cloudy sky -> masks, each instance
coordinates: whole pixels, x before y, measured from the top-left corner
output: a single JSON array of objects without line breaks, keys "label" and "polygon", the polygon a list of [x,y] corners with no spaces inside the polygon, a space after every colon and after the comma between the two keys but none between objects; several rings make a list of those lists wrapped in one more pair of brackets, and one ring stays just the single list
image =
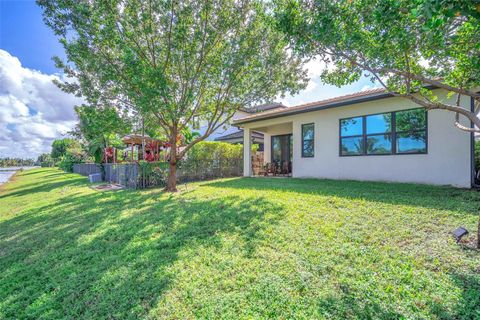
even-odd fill
[{"label": "cloudy sky", "polygon": [[[39,154],[50,151],[50,147],[53,140],[64,135],[73,128],[76,120],[73,107],[80,103],[79,99],[71,95],[64,93],[53,84],[51,80],[63,77],[55,67],[51,57],[56,56],[65,57],[63,50],[51,31],[43,24],[40,8],[37,7],[34,0],[0,0],[0,157],[36,158]],[[307,66],[311,80],[307,88],[298,95],[291,97],[286,97],[282,102],[289,106],[310,102],[363,90],[373,85],[366,79],[352,85],[339,88],[322,84],[318,77],[323,69],[323,65],[313,60]]]}]

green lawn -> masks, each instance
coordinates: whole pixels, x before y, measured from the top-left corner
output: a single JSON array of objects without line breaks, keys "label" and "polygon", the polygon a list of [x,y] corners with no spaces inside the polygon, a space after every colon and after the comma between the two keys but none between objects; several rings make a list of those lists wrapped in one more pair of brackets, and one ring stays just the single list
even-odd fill
[{"label": "green lawn", "polygon": [[194,318],[257,319],[261,318],[304,319],[480,319],[480,252],[455,243],[448,233],[461,224],[475,232],[480,204],[479,192],[432,186],[342,181],[256,178],[225,179],[181,186],[178,194],[164,194],[160,190],[101,192],[90,189],[85,178],[53,169],[38,169],[21,173],[0,191],[0,318],[136,319],[141,318],[187,319]]}]

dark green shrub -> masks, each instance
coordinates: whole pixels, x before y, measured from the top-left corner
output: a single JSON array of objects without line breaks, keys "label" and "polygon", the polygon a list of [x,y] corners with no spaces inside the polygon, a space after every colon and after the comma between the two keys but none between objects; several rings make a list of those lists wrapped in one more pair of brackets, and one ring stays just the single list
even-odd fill
[{"label": "dark green shrub", "polygon": [[[243,145],[239,144],[232,144],[223,142],[203,141],[193,146],[188,152],[185,160],[187,161],[191,160],[212,159],[220,160],[229,159],[243,159]],[[252,152],[254,152],[258,149],[258,145],[252,145]]]},{"label": "dark green shrub", "polygon": [[36,164],[41,166],[42,167],[52,167],[54,166],[54,162],[50,154],[49,153],[45,153],[40,155],[39,155],[37,159]]},{"label": "dark green shrub", "polygon": [[83,163],[87,162],[88,158],[85,153],[81,150],[75,149],[68,149],[57,164],[58,167],[63,170],[67,172],[73,172],[73,165],[76,164]]},{"label": "dark green shrub", "polygon": [[52,144],[52,147],[51,156],[55,162],[59,161],[67,152],[67,150],[72,149],[77,149],[81,148],[81,146],[80,142],[74,139],[68,138],[63,138],[65,139],[54,140]]}]

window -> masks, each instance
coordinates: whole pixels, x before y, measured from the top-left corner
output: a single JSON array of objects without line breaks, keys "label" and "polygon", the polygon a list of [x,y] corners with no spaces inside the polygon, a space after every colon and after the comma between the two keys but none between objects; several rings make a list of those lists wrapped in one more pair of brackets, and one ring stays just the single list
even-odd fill
[{"label": "window", "polygon": [[398,154],[425,153],[427,152],[427,124],[426,113],[424,109],[413,109],[404,111],[396,112],[395,120],[396,134],[396,150]]},{"label": "window", "polygon": [[314,124],[312,123],[310,124],[303,124],[302,127],[302,157],[314,157]]},{"label": "window", "polygon": [[427,113],[425,109],[421,108],[350,118],[340,120],[340,156],[366,155],[412,154],[427,153]]},{"label": "window", "polygon": [[271,136],[271,162],[281,162],[283,161],[288,162],[292,162],[292,143],[293,139],[291,134],[285,135]]},{"label": "window", "polygon": [[360,155],[364,153],[364,134],[363,136],[364,128],[363,124],[365,119],[362,117],[356,117],[352,118],[340,120],[341,149],[341,155]]},{"label": "window", "polygon": [[366,116],[366,150],[367,154],[392,154],[392,113],[385,113],[374,115]]}]

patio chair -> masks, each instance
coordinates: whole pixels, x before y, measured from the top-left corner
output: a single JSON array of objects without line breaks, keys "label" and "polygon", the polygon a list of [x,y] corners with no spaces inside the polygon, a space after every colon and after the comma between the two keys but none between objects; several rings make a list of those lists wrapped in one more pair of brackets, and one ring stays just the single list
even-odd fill
[{"label": "patio chair", "polygon": [[273,163],[266,163],[264,166],[264,175],[266,176],[271,175],[269,174],[275,175],[275,164]]}]

